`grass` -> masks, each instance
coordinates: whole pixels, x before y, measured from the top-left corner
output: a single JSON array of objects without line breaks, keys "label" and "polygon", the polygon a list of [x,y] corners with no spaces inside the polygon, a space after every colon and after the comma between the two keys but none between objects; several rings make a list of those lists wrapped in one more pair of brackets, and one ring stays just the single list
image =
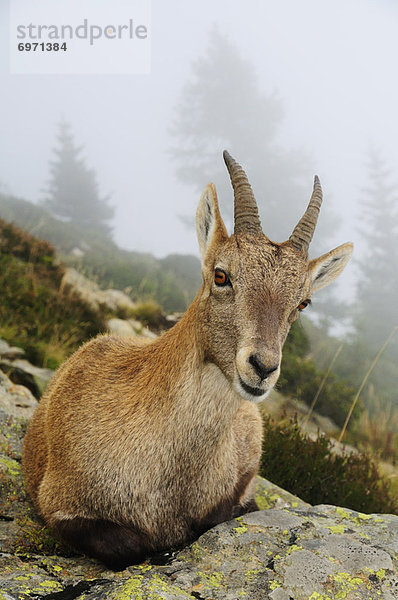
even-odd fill
[{"label": "grass", "polygon": [[367,370],[355,395],[352,402],[350,409],[348,413],[342,429],[338,441],[341,442],[344,436],[347,427],[360,395],[362,391],[365,386],[370,375],[380,358],[385,349],[391,340],[398,330],[398,327],[394,327],[391,331],[376,355],[374,359],[371,364]]},{"label": "grass", "polygon": [[62,265],[57,262],[54,249],[51,245],[36,239],[25,232],[0,220],[0,287],[1,291],[0,312],[0,336],[8,342],[22,347],[31,363],[50,368],[55,368],[85,340],[105,329],[103,315],[93,311],[79,299],[61,294],[59,289],[64,270]]},{"label": "grass", "polygon": [[390,404],[386,406],[382,405],[380,400],[376,395],[372,385],[369,391],[372,398],[372,409],[367,408],[363,411],[354,428],[350,431],[347,438],[349,442],[366,451],[371,453],[376,457],[392,464],[397,464],[398,454],[398,408]]}]

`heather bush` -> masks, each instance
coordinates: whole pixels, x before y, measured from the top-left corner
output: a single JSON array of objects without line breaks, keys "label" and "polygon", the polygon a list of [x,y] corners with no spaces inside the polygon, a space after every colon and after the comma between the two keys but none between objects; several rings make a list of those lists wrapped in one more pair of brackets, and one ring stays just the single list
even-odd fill
[{"label": "heather bush", "polygon": [[349,453],[337,454],[332,451],[332,443],[325,435],[319,435],[314,441],[302,433],[296,420],[277,424],[270,417],[264,417],[264,439],[260,473],[272,482],[298,496],[312,505],[321,504],[333,504],[366,513],[398,513],[398,500],[392,496],[388,481],[380,474],[377,464],[368,453]]}]

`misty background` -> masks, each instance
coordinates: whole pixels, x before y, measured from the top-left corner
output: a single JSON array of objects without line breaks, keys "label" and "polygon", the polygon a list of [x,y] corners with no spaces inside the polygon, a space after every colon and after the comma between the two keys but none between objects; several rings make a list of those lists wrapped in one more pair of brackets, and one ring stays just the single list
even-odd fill
[{"label": "misty background", "polygon": [[[83,145],[87,163],[96,170],[101,191],[111,194],[116,211],[114,223],[115,240],[123,247],[148,251],[160,256],[176,251],[198,253],[195,236],[180,220],[179,215],[192,216],[199,198],[198,189],[180,182],[169,150],[177,144],[170,132],[184,88],[192,79],[192,65],[208,51],[210,34],[215,29],[232,43],[241,57],[253,67],[259,91],[266,96],[275,95],[281,112],[274,141],[285,152],[293,151],[303,157],[302,187],[294,214],[286,215],[286,238],[298,218],[310,194],[313,174],[318,172],[324,189],[326,203],[342,216],[340,229],[331,232],[331,244],[351,240],[358,243],[357,226],[361,219],[360,189],[366,185],[366,161],[370,146],[375,145],[392,170],[398,163],[398,121],[396,117],[398,94],[395,72],[398,43],[396,33],[398,6],[394,1],[384,0],[377,3],[364,0],[258,2],[250,0],[244,5],[225,1],[201,3],[153,0],[151,32],[152,46],[152,69],[149,75],[36,76],[7,74],[7,2],[1,2],[1,20],[3,44],[1,74],[0,157],[2,189],[35,202],[42,198],[58,122],[63,118],[69,122],[77,143]],[[236,82],[237,118],[246,116],[245,89]],[[248,148],[230,147],[230,152],[245,166]],[[211,140],[218,170],[222,168],[222,146]],[[208,105],[210,121],[226,100],[220,96],[217,105]],[[266,204],[262,189],[254,189],[258,200]],[[263,226],[272,238],[272,218]],[[256,139],[256,148],[261,162],[261,143]],[[344,276],[347,284],[352,274],[349,269]],[[227,73],[214,73],[215,77],[223,77]],[[229,123],[232,132],[238,123]],[[150,223],[150,228],[142,227],[142,222]],[[204,172],[202,186],[208,183]],[[270,141],[264,138],[264,148]]]},{"label": "misty background", "polygon": [[[153,0],[150,30],[152,65],[149,75],[9,75],[8,70],[8,3],[2,0],[0,9],[2,50],[0,57],[0,193],[40,204],[45,200],[61,122],[65,121],[87,167],[95,172],[100,195],[114,207],[113,240],[123,249],[149,253],[161,259],[173,253],[199,255],[193,221],[200,193],[209,181],[215,181],[226,223],[231,224],[232,193],[221,152],[226,147],[247,171],[259,204],[264,231],[272,240],[285,241],[303,212],[311,194],[314,173],[319,174],[324,192],[324,203],[311,251],[313,257],[349,240],[355,243],[354,258],[331,291],[319,296],[318,323],[327,334],[346,336],[347,350],[341,354],[339,370],[342,375],[358,383],[379,348],[398,322],[397,297],[398,256],[396,251],[398,182],[398,86],[396,77],[398,6],[393,0],[301,0],[231,2],[227,0],[194,2]],[[369,398],[379,395],[385,403],[397,404],[395,365],[398,351],[397,335],[387,348],[385,365],[374,379]],[[322,345],[313,333],[314,347],[322,364]],[[351,357],[361,349],[363,360],[354,365]],[[388,390],[376,390],[388,380]]]}]

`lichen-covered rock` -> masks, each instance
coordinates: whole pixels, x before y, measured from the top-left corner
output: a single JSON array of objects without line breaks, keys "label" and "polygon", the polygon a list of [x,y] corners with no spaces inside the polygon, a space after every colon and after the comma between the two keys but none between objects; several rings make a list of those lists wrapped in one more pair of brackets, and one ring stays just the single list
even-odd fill
[{"label": "lichen-covered rock", "polygon": [[14,384],[7,376],[0,371],[0,452],[9,457],[20,461],[21,457],[22,444],[22,440],[25,433],[27,424],[33,413],[37,405],[37,401],[26,387]]},{"label": "lichen-covered rock", "polygon": [[60,545],[37,519],[24,491],[20,465],[22,436],[37,402],[28,391],[11,383],[6,376],[0,373],[0,587],[0,600],[134,600],[236,600],[243,598],[254,600],[392,600],[398,599],[398,516],[384,515],[367,515],[334,506],[311,506],[267,481],[259,478],[256,498],[261,510],[222,524],[208,531],[190,546],[178,552],[165,553],[118,573],[110,571],[97,561],[75,555],[68,549]]}]

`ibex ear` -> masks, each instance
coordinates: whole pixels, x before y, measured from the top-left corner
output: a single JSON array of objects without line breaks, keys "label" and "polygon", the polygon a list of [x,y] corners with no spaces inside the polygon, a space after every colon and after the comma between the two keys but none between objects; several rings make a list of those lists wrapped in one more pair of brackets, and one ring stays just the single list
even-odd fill
[{"label": "ibex ear", "polygon": [[196,229],[203,264],[206,254],[212,244],[218,243],[228,238],[228,235],[220,214],[215,187],[213,184],[209,184],[203,192],[199,203],[196,215]]},{"label": "ibex ear", "polygon": [[325,287],[335,280],[345,267],[352,254],[353,248],[353,243],[348,242],[334,249],[318,258],[311,260],[309,264],[310,273],[312,278],[312,291],[315,292]]}]

